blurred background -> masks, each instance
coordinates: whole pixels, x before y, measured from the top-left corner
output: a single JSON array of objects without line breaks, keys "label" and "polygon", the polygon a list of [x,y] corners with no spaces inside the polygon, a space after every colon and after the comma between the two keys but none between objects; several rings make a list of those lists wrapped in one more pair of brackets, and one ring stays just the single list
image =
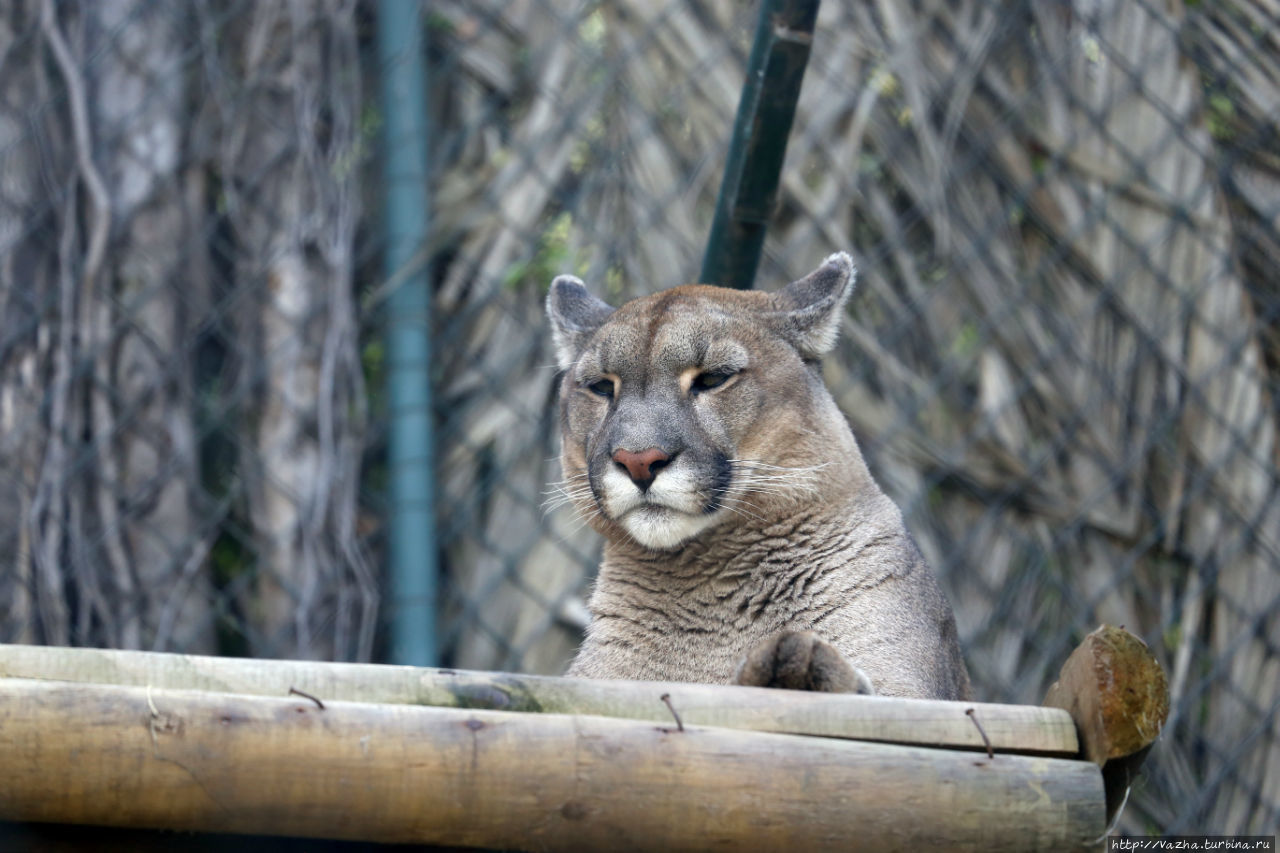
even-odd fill
[{"label": "blurred background", "polygon": [[[435,0],[411,11],[427,55],[423,94],[393,90],[379,4],[368,0],[0,1],[0,603],[0,641],[341,660],[403,660],[396,631],[424,635],[427,663],[559,674],[577,645],[600,542],[565,510],[543,511],[558,470],[554,362],[540,302],[553,275],[572,271],[613,302],[697,278],[741,87],[757,6],[737,0]],[[1173,713],[1122,818],[1129,832],[1275,832],[1280,825],[1280,522],[1276,391],[1280,359],[1280,6],[1273,0],[825,0],[757,286],[773,290],[844,248],[858,257],[860,283],[826,376],[880,482],[897,501],[952,600],[979,699],[1038,704],[1071,649],[1100,622],[1122,625],[1144,638],[1169,673]],[[426,189],[427,218],[406,224],[388,194],[396,188]],[[397,516],[419,533],[417,552],[392,554]],[[392,340],[407,329],[425,344],[412,364]],[[407,432],[421,453],[395,456],[393,436]],[[415,169],[395,175],[397,150]],[[393,486],[407,472],[418,491]]]}]

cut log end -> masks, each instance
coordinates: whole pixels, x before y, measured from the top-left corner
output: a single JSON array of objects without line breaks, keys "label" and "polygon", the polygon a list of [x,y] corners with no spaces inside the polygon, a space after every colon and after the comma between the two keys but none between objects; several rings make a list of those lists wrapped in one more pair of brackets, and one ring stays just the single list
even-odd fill
[{"label": "cut log end", "polygon": [[1064,664],[1057,681],[1049,688],[1043,704],[1067,710],[1075,721],[1081,746],[1081,756],[1103,768],[1109,822],[1121,806],[1127,789],[1167,719],[1170,701],[1167,678],[1162,668],[1142,640],[1121,628],[1102,626],[1086,637]]}]

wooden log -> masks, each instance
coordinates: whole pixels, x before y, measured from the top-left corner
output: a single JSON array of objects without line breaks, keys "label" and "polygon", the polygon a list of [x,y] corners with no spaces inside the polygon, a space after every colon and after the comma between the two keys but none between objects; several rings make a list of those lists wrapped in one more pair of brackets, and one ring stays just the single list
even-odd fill
[{"label": "wooden log", "polygon": [[1102,767],[1109,823],[1122,807],[1134,778],[1168,717],[1170,698],[1165,673],[1148,648],[1139,638],[1121,628],[1101,626],[1085,638],[1064,664],[1058,679],[1047,691],[1045,705],[1066,709],[1075,721],[1082,746],[1082,756]]},{"label": "wooden log", "polygon": [[667,695],[685,723],[730,728],[985,751],[984,731],[995,751],[1074,758],[1079,748],[1074,724],[1067,713],[1056,708],[839,695],[824,695],[758,688],[675,683],[588,680],[394,666],[207,657],[155,653],[0,644],[0,676],[237,693],[284,697],[292,687],[327,702],[335,700],[531,712],[585,714],[671,723],[671,713],[659,697]]},{"label": "wooden log", "polygon": [[56,822],[538,850],[627,849],[872,850],[1063,850],[1096,838],[1103,832],[1102,784],[1097,766],[1085,761],[956,751],[722,729],[560,714],[536,714],[331,701],[320,705],[308,699],[0,678],[0,820]]}]

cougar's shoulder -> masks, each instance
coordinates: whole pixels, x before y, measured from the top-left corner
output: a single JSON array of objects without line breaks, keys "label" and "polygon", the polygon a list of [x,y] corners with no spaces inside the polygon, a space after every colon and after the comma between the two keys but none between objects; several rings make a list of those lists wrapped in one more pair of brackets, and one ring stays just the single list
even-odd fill
[{"label": "cougar's shoulder", "polygon": [[837,253],[811,274],[772,294],[687,284],[629,302],[615,310],[571,276],[554,280],[546,303],[563,375],[560,390],[563,491],[605,540],[604,557],[591,599],[592,621],[571,675],[726,682],[740,674],[747,654],[786,634],[802,634],[777,646],[779,657],[802,655],[810,642],[814,657],[841,655],[880,691],[908,695],[961,695],[968,688],[950,609],[902,524],[900,512],[873,482],[850,429],[822,382],[819,359],[833,347],[855,274],[850,256]]}]

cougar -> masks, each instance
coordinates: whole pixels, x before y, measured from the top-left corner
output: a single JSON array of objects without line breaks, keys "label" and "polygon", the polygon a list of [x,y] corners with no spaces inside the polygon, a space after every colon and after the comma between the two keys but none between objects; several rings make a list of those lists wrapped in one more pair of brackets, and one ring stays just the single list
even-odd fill
[{"label": "cougar", "polygon": [[560,389],[563,494],[606,540],[590,603],[591,619],[569,676],[722,683],[915,697],[966,699],[970,689],[952,611],[905,526],[900,511],[873,481],[852,432],[821,379],[819,358],[831,350],[856,276],[850,255],[838,252],[807,276],[773,294],[688,284],[631,301],[616,310],[571,276],[558,276],[549,289],[547,308],[562,376]]}]

